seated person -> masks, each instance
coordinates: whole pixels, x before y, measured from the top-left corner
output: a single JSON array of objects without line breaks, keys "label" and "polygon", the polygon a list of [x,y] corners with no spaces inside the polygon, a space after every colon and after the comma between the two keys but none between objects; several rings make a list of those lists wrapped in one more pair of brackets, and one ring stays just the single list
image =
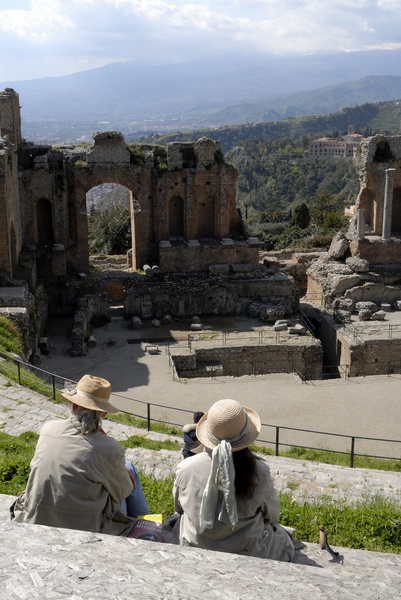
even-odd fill
[{"label": "seated person", "polygon": [[179,544],[284,561],[291,561],[294,556],[294,544],[286,530],[277,523],[279,516],[279,501],[267,464],[251,452],[248,446],[254,442],[260,432],[260,418],[252,409],[241,406],[236,400],[226,399],[216,402],[197,424],[196,433],[204,451],[179,463],[173,491],[176,511],[181,517],[174,527],[175,532],[179,527]]},{"label": "seated person", "polygon": [[201,417],[205,414],[200,411],[196,411],[193,416],[193,424],[187,424],[183,426],[183,432],[184,446],[182,452],[183,457],[187,458],[196,454],[192,451],[199,446],[199,443],[196,434],[196,426]]},{"label": "seated person", "polygon": [[79,381],[75,390],[61,394],[72,403],[72,415],[69,419],[50,421],[43,426],[31,464],[31,470],[26,489],[20,495],[11,507],[11,519],[20,522],[118,535],[128,535],[134,523],[134,518],[150,512],[142,489],[137,472],[131,463],[125,464],[124,450],[118,442],[105,434],[101,427],[101,419],[109,412],[119,412],[110,402],[111,386],[107,380],[87,374]]}]

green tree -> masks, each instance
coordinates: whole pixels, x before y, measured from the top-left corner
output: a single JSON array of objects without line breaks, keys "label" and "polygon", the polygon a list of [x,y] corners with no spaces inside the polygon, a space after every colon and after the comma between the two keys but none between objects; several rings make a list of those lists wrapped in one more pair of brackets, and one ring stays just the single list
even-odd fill
[{"label": "green tree", "polygon": [[337,201],[334,195],[327,190],[323,188],[318,191],[315,196],[311,204],[310,212],[311,218],[313,223],[318,226],[323,227],[326,216],[330,213],[335,211],[337,207]]},{"label": "green tree", "polygon": [[118,255],[125,254],[131,246],[131,224],[129,200],[130,197],[128,189],[123,188],[114,190],[105,196],[91,212],[88,218],[88,228],[89,250],[91,254],[103,254]]},{"label": "green tree", "polygon": [[311,221],[309,208],[305,202],[302,202],[296,206],[293,211],[292,217],[289,223],[289,227],[297,227],[303,230],[310,226],[310,219]]}]

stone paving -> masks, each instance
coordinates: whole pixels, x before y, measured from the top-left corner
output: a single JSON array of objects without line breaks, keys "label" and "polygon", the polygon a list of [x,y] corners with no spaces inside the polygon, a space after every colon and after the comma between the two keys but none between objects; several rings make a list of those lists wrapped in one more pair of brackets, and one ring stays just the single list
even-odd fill
[{"label": "stone paving", "polygon": [[[295,562],[291,564],[157,543],[54,528],[10,523],[8,511],[13,497],[0,495],[0,587],[2,600],[41,598],[66,598],[74,600],[142,598],[163,599],[205,598],[235,600],[250,597],[256,600],[296,600],[314,598],[321,600],[329,598],[391,600],[401,598],[401,556],[333,547],[340,554],[335,558],[317,545],[297,541]],[[348,468],[269,456],[268,461],[278,490],[290,493],[295,501],[303,499],[317,500],[329,496],[336,501],[355,502],[374,493],[401,500],[401,474]],[[39,432],[43,422],[53,418],[66,418],[70,412],[67,405],[56,405],[39,395],[0,377],[0,430],[15,436],[26,430]],[[141,468],[160,477],[173,473],[180,456],[180,451],[151,451],[139,448],[127,450],[127,455]],[[105,420],[104,425],[108,433],[121,440],[134,433],[158,439],[166,437]]]}]

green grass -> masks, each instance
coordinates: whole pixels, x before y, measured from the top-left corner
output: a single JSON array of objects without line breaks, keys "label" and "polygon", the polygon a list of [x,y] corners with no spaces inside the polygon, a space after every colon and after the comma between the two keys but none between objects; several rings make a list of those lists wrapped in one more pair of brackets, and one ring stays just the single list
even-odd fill
[{"label": "green grass", "polygon": [[0,433],[0,494],[17,495],[24,489],[29,475],[30,467],[30,462],[32,458],[38,437],[37,433],[25,432],[18,437],[10,436],[4,433]]},{"label": "green grass", "polygon": [[[289,458],[332,464],[349,467],[351,458],[350,453],[339,453],[326,450],[312,450],[299,447],[291,447],[289,450],[279,453],[279,456]],[[388,471],[401,471],[401,460],[395,460],[377,459],[367,456],[354,456],[354,467],[359,468],[374,469]],[[252,451],[260,454],[269,455],[273,455],[276,453],[270,448],[259,446],[251,446]]]},{"label": "green grass", "polygon": [[332,500],[319,503],[298,502],[289,495],[281,494],[280,523],[297,529],[296,538],[301,541],[317,543],[319,539],[319,526],[323,524],[328,534],[328,543],[332,545],[380,552],[401,553],[401,506],[394,501],[378,497],[372,499],[359,501],[352,505],[336,502]]},{"label": "green grass", "polygon": [[134,435],[119,443],[125,448],[129,448],[140,447],[149,449],[154,450],[160,450],[162,449],[176,451],[181,451],[182,446],[176,441],[171,441],[167,440],[163,441],[155,440],[148,439],[142,436],[138,435]]},{"label": "green grass", "polygon": [[8,353],[22,354],[23,350],[22,340],[21,335],[16,325],[9,318],[4,316],[0,316],[0,351],[10,352]]},{"label": "green grass", "polygon": [[[129,414],[123,413],[119,413],[115,414],[108,414],[106,419],[113,421],[118,422],[135,427],[143,429],[147,429],[147,420],[139,418]],[[175,426],[167,425],[163,423],[155,423],[151,422],[151,431],[153,431],[164,434],[169,435],[181,437],[182,435],[182,429]]]}]

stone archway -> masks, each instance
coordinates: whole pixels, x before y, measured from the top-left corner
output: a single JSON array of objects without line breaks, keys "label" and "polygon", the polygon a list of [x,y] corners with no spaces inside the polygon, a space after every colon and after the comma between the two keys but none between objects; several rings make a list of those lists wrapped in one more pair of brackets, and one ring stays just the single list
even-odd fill
[{"label": "stone archway", "polygon": [[126,186],[116,183],[106,181],[90,188],[86,195],[86,212],[88,219],[88,230],[89,252],[93,254],[125,255],[131,250],[132,244],[131,221],[131,204],[135,210],[132,192]]}]

